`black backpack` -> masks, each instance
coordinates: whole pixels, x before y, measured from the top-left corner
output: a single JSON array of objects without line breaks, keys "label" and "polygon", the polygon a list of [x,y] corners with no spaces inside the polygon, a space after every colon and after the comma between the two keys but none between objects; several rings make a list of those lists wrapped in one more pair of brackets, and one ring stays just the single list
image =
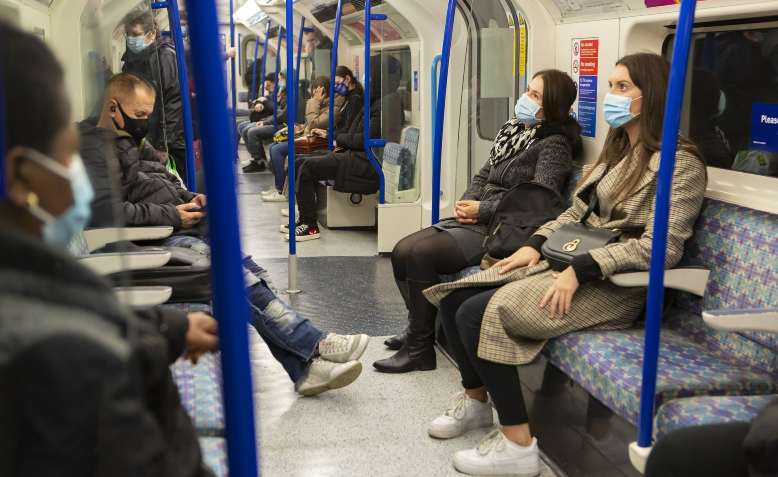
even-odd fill
[{"label": "black backpack", "polygon": [[559,192],[545,185],[532,182],[521,183],[506,191],[498,204],[490,223],[487,236],[484,241],[484,248],[488,256],[493,259],[500,259],[508,257],[520,248],[540,226],[558,217],[566,208],[565,202]]}]

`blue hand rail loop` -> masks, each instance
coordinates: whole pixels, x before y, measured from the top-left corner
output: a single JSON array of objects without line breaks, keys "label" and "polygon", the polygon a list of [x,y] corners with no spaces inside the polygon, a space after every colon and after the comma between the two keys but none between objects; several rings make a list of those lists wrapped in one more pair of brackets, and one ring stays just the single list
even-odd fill
[{"label": "blue hand rail loop", "polygon": [[679,131],[681,110],[684,94],[689,53],[693,31],[696,0],[682,0],[673,52],[665,110],[660,156],[660,165],[657,180],[657,189],[647,299],[643,368],[638,439],[638,446],[645,448],[651,447],[652,439],[652,424],[655,399],[659,344],[664,292],[664,276],[671,191]]},{"label": "blue hand rail loop", "polygon": [[[365,76],[363,114],[363,143],[366,155],[377,174],[379,182],[379,204],[385,204],[385,180],[382,167],[371,148],[383,148],[386,143],[385,139],[370,139],[370,116],[371,102],[370,73],[371,67],[370,63],[371,55],[371,25],[372,21],[382,21],[388,18],[385,14],[371,14],[372,0],[365,0],[364,15],[364,74]],[[375,100],[380,101],[380,92],[377,99]]]},{"label": "blue hand rail loop", "polygon": [[[277,33],[278,38],[277,43],[276,58],[275,69],[276,79],[274,87],[274,96],[273,100],[274,104],[273,117],[273,125],[274,131],[278,130],[278,95],[280,88],[280,61],[282,38],[280,24]],[[287,113],[288,111],[288,87],[287,89]],[[294,43],[287,43],[287,49],[289,49],[289,45]],[[291,82],[291,78],[287,77],[287,81]],[[288,123],[288,114],[287,116],[287,125]]]},{"label": "blue hand rail loop", "polygon": [[333,47],[331,53],[330,76],[329,99],[328,137],[328,150],[334,150],[334,129],[335,113],[334,109],[335,97],[335,92],[334,90],[336,71],[338,60],[338,54],[339,38],[341,26],[342,8],[343,0],[338,0],[333,39]]},{"label": "blue hand rail loop", "polygon": [[[435,112],[433,116],[432,168],[431,224],[439,223],[440,210],[442,149],[444,120],[448,73],[449,69],[451,45],[456,4],[456,0],[449,0],[447,9],[440,65],[440,79],[433,78],[433,85],[437,81],[438,85],[435,91]],[[434,71],[434,60],[433,62],[433,73]]]},{"label": "blue hand rail loop", "polygon": [[247,326],[249,315],[243,275],[235,173],[232,161],[219,160],[235,151],[235,137],[229,123],[230,117],[226,103],[227,87],[219,36],[219,26],[215,2],[198,2],[189,1],[186,6],[189,18],[194,76],[197,84],[208,85],[197,97],[201,113],[205,176],[209,198],[209,231],[212,245],[212,276],[214,311],[219,320],[219,331],[224,389],[224,406],[229,467],[230,475],[234,477],[254,477],[259,475],[251,372],[249,361]]},{"label": "blue hand rail loop", "polygon": [[194,145],[194,135],[192,123],[191,96],[190,97],[189,79],[180,20],[180,15],[177,0],[168,0],[163,2],[156,2],[151,4],[151,9],[167,9],[169,19],[170,29],[175,45],[180,94],[181,100],[185,142],[185,153],[186,175],[184,179],[188,190],[196,192],[196,179]]}]

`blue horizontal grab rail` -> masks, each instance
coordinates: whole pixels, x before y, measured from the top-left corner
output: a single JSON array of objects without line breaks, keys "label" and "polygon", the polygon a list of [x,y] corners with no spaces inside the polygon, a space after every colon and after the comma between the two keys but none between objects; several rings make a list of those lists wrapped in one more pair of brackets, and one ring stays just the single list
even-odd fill
[{"label": "blue horizontal grab rail", "polygon": [[338,61],[338,51],[342,12],[342,4],[343,0],[338,0],[333,39],[333,47],[331,53],[330,78],[329,95],[329,106],[328,129],[328,148],[331,152],[334,148],[334,130],[335,126],[334,122],[335,109],[334,111],[335,95],[334,87],[335,83],[336,70]]},{"label": "blue horizontal grab rail", "polygon": [[[382,167],[371,148],[383,148],[387,142],[382,139],[370,139],[370,123],[371,97],[370,76],[371,66],[370,62],[371,56],[371,25],[372,21],[381,21],[389,18],[384,14],[371,14],[372,0],[365,0],[364,15],[364,57],[365,83],[364,87],[365,91],[363,101],[363,136],[364,134],[363,143],[366,156],[375,170],[377,174],[379,182],[379,204],[385,204],[385,180]],[[380,91],[377,95],[376,101],[380,101]]]},{"label": "blue horizontal grab rail", "polygon": [[450,55],[454,18],[456,10],[456,0],[448,0],[440,64],[440,75],[435,96],[436,103],[433,122],[432,167],[431,224],[439,222],[440,211],[442,148],[446,96],[447,92],[447,83],[450,59]]},{"label": "blue horizontal grab rail", "polygon": [[661,320],[662,316],[664,291],[664,275],[671,191],[679,131],[681,110],[683,102],[689,53],[693,30],[696,4],[696,0],[682,0],[673,52],[663,126],[654,218],[646,312],[645,338],[638,438],[638,446],[645,448],[652,447],[652,423],[654,410]]},{"label": "blue horizontal grab rail", "polygon": [[194,75],[197,84],[207,85],[197,97],[201,115],[204,165],[210,210],[208,223],[212,246],[211,272],[212,276],[214,312],[219,319],[219,332],[224,390],[224,404],[229,470],[231,477],[254,477],[258,475],[257,448],[251,372],[249,361],[247,325],[249,314],[242,268],[235,171],[232,161],[220,160],[235,152],[234,136],[227,107],[227,88],[219,35],[219,25],[215,2],[199,2],[189,1],[186,5],[189,19]]},{"label": "blue horizontal grab rail", "polygon": [[151,4],[151,9],[166,9],[168,13],[170,29],[175,46],[182,111],[185,143],[185,175],[184,179],[188,190],[196,192],[196,179],[194,145],[194,136],[192,120],[191,98],[189,84],[189,76],[180,21],[180,12],[178,7],[177,0],[168,0],[163,2],[156,2]]}]

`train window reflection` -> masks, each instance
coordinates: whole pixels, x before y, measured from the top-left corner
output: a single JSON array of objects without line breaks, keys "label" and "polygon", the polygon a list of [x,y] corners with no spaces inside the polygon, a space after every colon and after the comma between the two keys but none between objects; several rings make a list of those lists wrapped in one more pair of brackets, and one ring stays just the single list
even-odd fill
[{"label": "train window reflection", "polygon": [[[778,38],[778,28],[770,28],[700,33],[696,35],[693,44],[694,63],[687,84],[687,100],[684,112],[683,130],[699,147],[709,166],[769,176],[778,176]],[[670,58],[673,37],[665,41],[665,55]]]}]

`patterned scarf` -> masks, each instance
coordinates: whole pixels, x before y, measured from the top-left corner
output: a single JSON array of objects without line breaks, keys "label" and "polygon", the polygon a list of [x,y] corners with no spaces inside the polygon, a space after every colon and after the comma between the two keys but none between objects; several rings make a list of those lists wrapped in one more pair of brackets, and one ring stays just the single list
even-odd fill
[{"label": "patterned scarf", "polygon": [[514,118],[506,123],[499,131],[493,143],[490,153],[489,162],[493,166],[503,161],[514,157],[523,151],[534,141],[542,123],[526,128],[525,124]]}]

